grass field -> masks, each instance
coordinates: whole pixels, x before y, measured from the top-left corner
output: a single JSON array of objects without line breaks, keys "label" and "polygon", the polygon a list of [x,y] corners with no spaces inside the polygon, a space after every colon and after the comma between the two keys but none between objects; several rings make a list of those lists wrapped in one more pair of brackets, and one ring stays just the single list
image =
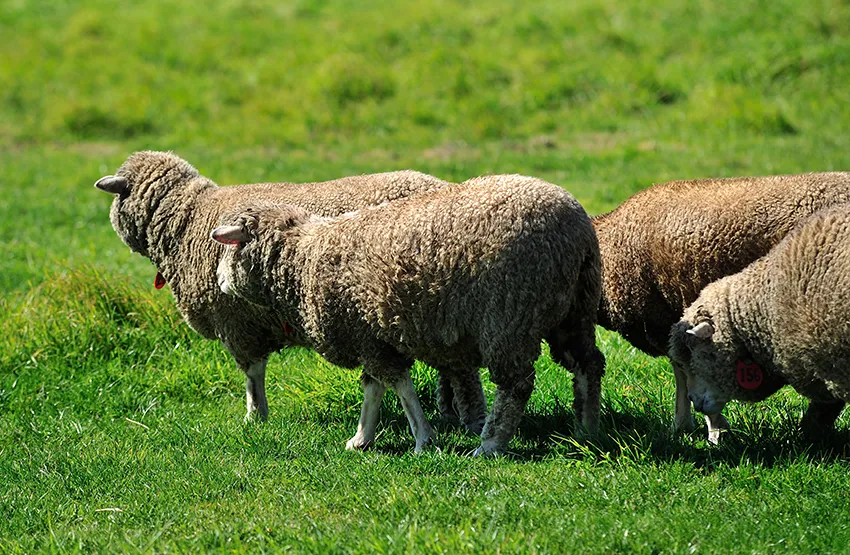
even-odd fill
[{"label": "grass field", "polygon": [[[478,441],[451,427],[439,427],[440,448],[417,457],[399,404],[391,394],[385,400],[376,450],[360,454],[343,450],[360,414],[358,373],[336,368],[298,349],[274,356],[269,368],[270,419],[265,425],[243,424],[244,378],[219,345],[202,339],[183,324],[167,289],[153,290],[154,267],[121,244],[108,222],[109,197],[91,186],[137,149],[173,150],[219,183],[323,180],[350,174],[412,168],[454,181],[486,173],[525,173],[546,179],[569,189],[592,214],[608,211],[640,188],[669,179],[850,169],[850,4],[846,0],[776,1],[599,0],[462,3],[445,2],[220,0],[206,6],[174,0],[33,2],[0,0],[0,454],[0,552],[424,552],[847,553],[850,549],[850,418],[843,416],[835,436],[810,446],[794,430],[806,403],[792,391],[782,391],[763,405],[731,405],[727,412],[735,432],[718,448],[706,444],[703,427],[687,437],[671,434],[673,377],[667,360],[645,357],[614,334],[599,330],[598,339],[608,361],[603,394],[603,438],[588,444],[573,440],[570,376],[544,353],[538,362],[538,385],[508,457],[484,461],[466,457]],[[428,416],[437,423],[434,370],[418,365],[413,374]]]}]

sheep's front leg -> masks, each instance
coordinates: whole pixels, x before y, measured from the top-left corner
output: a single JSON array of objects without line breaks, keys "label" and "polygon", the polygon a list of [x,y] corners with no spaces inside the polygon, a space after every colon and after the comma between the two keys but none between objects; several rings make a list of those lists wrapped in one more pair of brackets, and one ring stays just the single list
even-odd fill
[{"label": "sheep's front leg", "polygon": [[361,377],[361,381],[364,397],[357,432],[346,444],[346,449],[351,450],[362,450],[367,448],[374,442],[381,404],[386,388],[381,382],[364,373]]},{"label": "sheep's front leg", "polygon": [[[671,361],[673,369],[676,389],[674,431],[691,432],[694,428],[694,421],[691,410],[692,405],[688,396],[687,377],[684,372],[675,362]],[[707,421],[709,428],[711,434],[712,427],[711,423]]]},{"label": "sheep's front leg", "polygon": [[718,445],[722,434],[729,431],[730,427],[728,420],[720,413],[715,413],[717,414],[706,415],[705,419],[708,430],[708,441],[714,445]]},{"label": "sheep's front leg", "polygon": [[268,407],[265,389],[265,379],[267,359],[250,363],[244,370],[246,377],[246,406],[247,410],[245,418],[246,421],[252,420],[255,414],[259,415],[260,420],[265,421],[268,417]]},{"label": "sheep's front leg", "polygon": [[506,376],[491,368],[491,376],[497,384],[497,390],[491,411],[487,418],[481,435],[482,443],[473,454],[473,456],[490,456],[502,453],[506,450],[509,442],[516,432],[525,409],[534,387],[535,374],[533,366],[529,365],[524,373],[513,375],[519,379],[511,380],[510,375]]},{"label": "sheep's front leg", "polygon": [[[595,344],[595,324],[581,313],[567,319],[547,336],[552,357],[557,362],[574,373],[573,384],[573,407],[576,419],[576,436],[593,435],[598,431],[601,410],[601,389],[605,368],[605,357]],[[570,322],[576,322],[575,326],[570,326]]]},{"label": "sheep's front leg", "polygon": [[411,430],[416,442],[415,453],[422,453],[425,447],[432,444],[434,440],[434,433],[422,410],[418,396],[415,391],[411,377],[409,372],[405,372],[391,387],[399,398],[401,402],[409,423]]}]

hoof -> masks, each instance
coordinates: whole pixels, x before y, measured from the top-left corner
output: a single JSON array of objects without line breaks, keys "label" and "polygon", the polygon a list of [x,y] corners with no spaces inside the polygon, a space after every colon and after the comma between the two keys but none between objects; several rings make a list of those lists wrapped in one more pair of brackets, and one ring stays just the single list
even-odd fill
[{"label": "hoof", "polygon": [[372,440],[367,440],[359,435],[355,435],[355,436],[348,440],[346,444],[346,450],[353,451],[364,451],[370,448],[372,444]]},{"label": "hoof", "polygon": [[417,445],[414,450],[414,453],[418,455],[422,454],[428,451],[439,450],[436,446],[433,436],[426,441],[421,444]]},{"label": "hoof", "polygon": [[252,423],[261,423],[265,422],[268,418],[265,418],[261,415],[255,410],[246,413],[243,419],[243,423],[247,424]]},{"label": "hoof", "polygon": [[496,445],[490,444],[486,441],[473,452],[471,456],[477,458],[495,458],[503,454],[503,450],[498,448]]},{"label": "hoof", "polygon": [[483,430],[484,424],[483,422],[478,422],[473,424],[466,426],[467,431],[472,434],[479,437],[481,436]]},{"label": "hoof", "polygon": [[728,431],[723,429],[715,429],[709,431],[707,438],[708,442],[713,445],[719,445],[721,438],[722,434]]}]

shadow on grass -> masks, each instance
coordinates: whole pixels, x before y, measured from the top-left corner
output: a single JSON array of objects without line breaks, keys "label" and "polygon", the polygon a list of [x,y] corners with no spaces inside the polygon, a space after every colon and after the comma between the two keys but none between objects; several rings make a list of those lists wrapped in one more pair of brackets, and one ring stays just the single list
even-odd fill
[{"label": "shadow on grass", "polygon": [[736,467],[742,464],[756,464],[770,469],[794,461],[804,461],[814,464],[850,460],[850,430],[840,428],[816,441],[804,438],[796,428],[796,420],[787,420],[778,426],[765,422],[743,422],[741,428],[736,428],[736,422],[732,422],[732,430],[723,436],[719,446],[707,442],[705,426],[697,425],[696,430],[688,434],[673,432],[671,424],[647,413],[609,411],[603,410],[600,432],[594,437],[583,439],[577,435],[572,411],[558,411],[553,414],[531,415],[523,420],[519,432],[525,448],[515,452],[518,460],[534,460],[541,457],[554,457],[572,460],[587,460],[620,464],[662,464],[679,461],[709,471],[721,467]]},{"label": "shadow on grass", "polygon": [[[648,413],[603,411],[600,431],[593,439],[577,437],[573,412],[560,405],[553,412],[525,414],[507,456],[513,461],[532,463],[543,460],[579,461],[603,464],[620,465],[685,463],[709,472],[721,467],[737,467],[743,464],[756,464],[762,467],[771,468],[795,462],[818,464],[850,460],[850,430],[839,429],[817,441],[810,441],[797,432],[795,420],[776,427],[767,423],[744,424],[744,428],[733,428],[717,446],[707,443],[705,426],[698,425],[694,432],[687,434],[673,432],[668,423]],[[404,414],[390,414],[382,412],[381,429],[374,451],[395,456],[411,452],[414,444]],[[464,431],[460,425],[436,421],[437,446],[445,453],[466,457],[479,445],[478,438]]]},{"label": "shadow on grass", "polygon": [[[729,416],[733,429],[723,437],[719,447],[708,443],[701,416],[697,414],[697,430],[687,434],[672,432],[672,422],[659,417],[656,406],[641,410],[632,406],[603,406],[599,432],[594,438],[583,438],[577,432],[572,407],[556,398],[547,408],[527,411],[510,446],[509,457],[516,462],[532,462],[544,459],[622,464],[665,464],[681,462],[709,471],[718,467],[734,467],[744,464],[756,464],[769,468],[794,461],[815,464],[850,460],[850,431],[844,426],[814,443],[806,439],[795,429],[800,416],[790,413],[782,416],[743,411]],[[422,405],[436,431],[437,445],[443,453],[466,456],[481,444],[478,438],[466,432],[459,423],[440,418],[432,388],[425,388],[420,395]],[[414,442],[407,421],[398,403],[386,403],[382,406],[375,452],[395,456],[413,452]],[[344,426],[349,436],[355,433],[359,413],[359,399],[343,403],[347,409],[341,412],[339,404],[331,405],[325,410],[312,410],[287,417],[310,422],[315,425]]]}]

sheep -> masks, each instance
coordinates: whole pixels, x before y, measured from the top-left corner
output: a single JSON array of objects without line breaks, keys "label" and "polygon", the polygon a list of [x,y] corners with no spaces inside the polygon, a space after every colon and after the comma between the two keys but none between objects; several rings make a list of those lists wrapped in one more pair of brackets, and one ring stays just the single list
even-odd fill
[{"label": "sheep", "polygon": [[[622,334],[633,346],[653,356],[666,356],[670,328],[706,285],[720,278],[737,272],[770,250],[801,220],[823,208],[850,200],[850,172],[828,172],[807,174],[678,181],[658,184],[636,194],[610,213],[594,217],[593,223],[598,237],[603,267],[603,291],[598,320],[602,327]],[[672,359],[676,382],[675,429],[690,431],[693,423],[684,375]],[[728,423],[720,413],[707,416],[710,441],[716,443]],[[814,403],[809,407],[813,415],[822,411],[825,426],[835,410]]]},{"label": "sheep", "polygon": [[810,434],[824,429],[819,417],[834,421],[850,398],[850,346],[847,341],[850,328],[850,205],[837,205],[823,210],[803,221],[766,255],[739,272],[708,285],[671,329],[669,355],[685,373],[689,395],[696,409],[706,414],[718,414],[729,400],[758,401],[765,399],[787,383],[818,406],[815,413],[804,417],[801,428]]},{"label": "sheep", "polygon": [[292,332],[293,341],[311,348],[336,365],[348,368],[362,366],[363,407],[356,435],[347,442],[347,449],[366,449],[374,440],[380,399],[388,386],[399,395],[415,438],[417,453],[432,440],[432,431],[413,392],[408,370],[415,359],[437,368],[460,397],[475,389],[479,367],[488,367],[498,390],[474,456],[503,453],[519,423],[535,381],[534,361],[539,356],[541,339],[548,338],[555,360],[575,368],[576,412],[588,428],[595,428],[599,410],[599,390],[605,359],[595,345],[594,328],[602,281],[598,247],[590,220],[579,203],[562,188],[531,177],[490,175],[333,219],[316,217],[295,206],[252,203],[252,207],[227,215],[212,233],[213,240],[234,246],[222,256],[217,273],[221,290],[275,313]]},{"label": "sheep", "polygon": [[[258,414],[264,421],[269,413],[264,385],[268,355],[288,344],[287,334],[282,331],[275,318],[256,307],[245,305],[222,293],[217,286],[215,270],[224,248],[209,241],[209,230],[230,207],[248,199],[293,203],[319,215],[330,216],[374,204],[444,187],[446,182],[429,175],[413,171],[402,171],[349,177],[322,183],[270,183],[220,187],[178,156],[167,152],[142,151],[131,154],[114,176],[106,176],[97,181],[96,188],[115,195],[110,212],[110,219],[117,234],[131,250],[150,259],[157,269],[156,287],[169,283],[180,311],[188,325],[205,338],[220,340],[246,375],[247,420]],[[480,414],[471,416],[468,424],[474,428],[483,419],[483,407]],[[482,393],[478,403],[482,408],[485,402]]]}]

